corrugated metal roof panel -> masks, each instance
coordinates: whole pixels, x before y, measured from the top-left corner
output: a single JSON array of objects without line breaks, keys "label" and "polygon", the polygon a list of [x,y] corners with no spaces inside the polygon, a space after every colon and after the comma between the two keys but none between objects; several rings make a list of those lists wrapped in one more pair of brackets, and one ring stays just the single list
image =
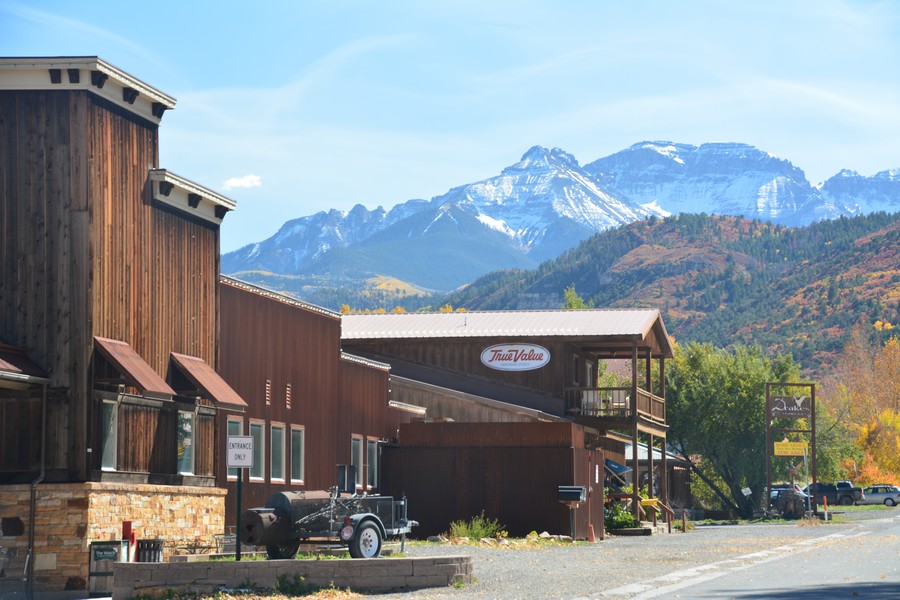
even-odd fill
[{"label": "corrugated metal roof panel", "polygon": [[106,360],[131,384],[140,389],[143,395],[171,399],[175,394],[174,390],[132,349],[128,343],[122,341],[99,337],[94,337],[95,347]]},{"label": "corrugated metal roof panel", "polygon": [[248,407],[246,403],[208,363],[199,358],[172,352],[171,356],[175,363],[189,380],[218,404],[223,404],[229,407],[242,410]]},{"label": "corrugated metal roof panel", "polygon": [[47,381],[48,375],[26,356],[24,349],[8,345],[0,342],[0,378],[7,379],[29,383],[43,383]]},{"label": "corrugated metal roof panel", "polygon": [[342,338],[347,340],[360,339],[378,339],[460,337],[594,337],[598,336],[635,337],[644,338],[660,318],[658,310],[549,310],[545,311],[499,311],[440,313],[397,313],[358,315],[342,315]]}]

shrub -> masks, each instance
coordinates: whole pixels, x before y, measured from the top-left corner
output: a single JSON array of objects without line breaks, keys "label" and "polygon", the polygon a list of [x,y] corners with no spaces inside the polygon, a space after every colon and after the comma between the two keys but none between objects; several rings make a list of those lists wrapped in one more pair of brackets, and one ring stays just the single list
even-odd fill
[{"label": "shrub", "polygon": [[451,539],[467,538],[472,539],[493,538],[502,539],[507,537],[507,533],[502,525],[495,519],[486,518],[483,509],[480,515],[474,517],[467,521],[455,521],[450,523],[450,532],[445,536]]},{"label": "shrub", "polygon": [[608,510],[605,516],[605,529],[610,530],[637,527],[638,523],[634,515],[629,511],[625,507],[621,502],[611,502],[608,506]]}]

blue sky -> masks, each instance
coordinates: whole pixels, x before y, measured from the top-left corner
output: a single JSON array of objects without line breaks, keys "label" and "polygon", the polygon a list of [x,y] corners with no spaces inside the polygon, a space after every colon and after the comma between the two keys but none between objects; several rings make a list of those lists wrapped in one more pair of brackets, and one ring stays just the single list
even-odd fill
[{"label": "blue sky", "polygon": [[226,195],[239,203],[222,225],[223,252],[269,237],[287,220],[334,208],[390,206],[414,198],[432,198],[455,186],[494,176],[534,145],[563,148],[584,164],[647,139],[685,143],[744,142],[791,161],[815,184],[846,168],[868,175],[900,166],[900,2],[810,0],[682,1],[378,1],[106,1],[0,0],[0,56],[96,55],[178,100],[177,108],[165,114],[160,131],[161,166]]}]

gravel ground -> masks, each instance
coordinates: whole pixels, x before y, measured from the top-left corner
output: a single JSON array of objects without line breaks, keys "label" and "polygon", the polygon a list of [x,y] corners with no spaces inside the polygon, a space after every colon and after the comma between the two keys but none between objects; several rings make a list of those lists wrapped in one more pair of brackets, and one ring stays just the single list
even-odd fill
[{"label": "gravel ground", "polygon": [[[499,598],[516,600],[598,598],[602,592],[645,579],[814,538],[822,538],[849,527],[853,523],[834,523],[811,525],[782,523],[769,524],[698,526],[686,534],[677,533],[638,537],[610,536],[596,543],[521,549],[428,544],[407,546],[409,556],[468,555],[473,557],[475,583],[459,588],[435,588],[406,592],[365,596],[382,600],[458,600],[472,598]],[[875,518],[888,516],[883,511],[864,511],[851,518]],[[841,543],[836,540],[826,540],[821,543]]]}]

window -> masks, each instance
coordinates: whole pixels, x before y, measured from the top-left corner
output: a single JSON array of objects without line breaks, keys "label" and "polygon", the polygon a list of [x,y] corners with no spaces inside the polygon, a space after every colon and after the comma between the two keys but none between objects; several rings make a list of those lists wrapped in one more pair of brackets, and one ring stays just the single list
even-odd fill
[{"label": "window", "polygon": [[272,424],[270,433],[271,453],[270,479],[283,482],[285,479],[285,428],[283,424]]},{"label": "window", "polygon": [[351,443],[351,465],[355,467],[355,483],[357,487],[361,487],[363,481],[362,477],[363,457],[363,439],[359,436],[353,436]]},{"label": "window", "polygon": [[375,439],[367,439],[367,476],[366,483],[369,488],[378,488],[378,441]]},{"label": "window", "polygon": [[194,455],[193,451],[194,443],[194,428],[195,416],[193,412],[183,411],[178,411],[177,424],[177,472],[181,474],[194,474]]},{"label": "window", "polygon": [[304,447],[305,437],[305,428],[298,426],[292,426],[291,431],[291,483],[303,483],[304,477],[304,461],[305,451]]},{"label": "window", "polygon": [[[227,421],[227,436],[240,436],[243,432],[243,423],[242,419],[238,418],[229,417]],[[227,468],[227,475],[228,479],[236,480],[239,474],[240,470],[239,468]]]},{"label": "window", "polygon": [[264,422],[255,421],[251,421],[249,425],[249,431],[253,441],[253,465],[250,469],[250,480],[264,481],[264,459],[265,453],[264,426]]},{"label": "window", "polygon": [[102,401],[102,433],[101,470],[114,471],[117,467],[117,441],[118,419],[118,402]]}]

